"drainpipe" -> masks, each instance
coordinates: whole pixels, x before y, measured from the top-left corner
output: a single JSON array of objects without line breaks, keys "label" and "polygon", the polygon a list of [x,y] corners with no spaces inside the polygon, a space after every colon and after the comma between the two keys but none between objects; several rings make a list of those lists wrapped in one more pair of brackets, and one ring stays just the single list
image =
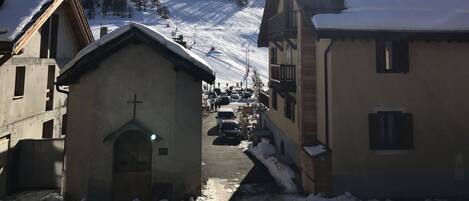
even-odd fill
[{"label": "drainpipe", "polygon": [[[62,183],[61,190],[60,194],[64,197],[65,197],[66,185],[65,177],[66,153],[66,143],[64,138],[64,149],[62,159],[63,157],[62,170]],[[60,90],[60,85],[56,82],[53,84],[56,86],[56,90],[61,93],[65,94],[67,97],[65,105],[66,104],[67,111],[68,109],[68,101],[69,91],[68,91],[61,89]],[[68,111],[67,112],[68,114]]]},{"label": "drainpipe", "polygon": [[334,43],[334,41],[332,38],[331,41],[326,49],[324,53],[324,67],[325,93],[325,128],[326,148],[329,148],[329,102],[328,104],[329,99],[328,80],[328,53],[329,53],[331,48]]}]

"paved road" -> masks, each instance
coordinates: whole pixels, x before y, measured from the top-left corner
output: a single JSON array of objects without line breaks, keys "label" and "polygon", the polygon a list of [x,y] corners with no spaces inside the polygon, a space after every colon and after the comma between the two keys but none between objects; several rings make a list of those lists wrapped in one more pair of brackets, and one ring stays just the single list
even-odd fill
[{"label": "paved road", "polygon": [[[252,194],[266,193],[278,190],[274,180],[269,174],[267,169],[254,158],[244,149],[246,142],[239,144],[228,144],[220,143],[217,139],[216,118],[215,120],[216,112],[209,114],[204,114],[203,121],[202,146],[203,162],[202,175],[204,179],[205,187],[204,194],[209,194],[210,200],[224,201],[231,200],[238,200],[242,197],[248,196]],[[224,106],[227,107],[237,108],[237,105]]]}]

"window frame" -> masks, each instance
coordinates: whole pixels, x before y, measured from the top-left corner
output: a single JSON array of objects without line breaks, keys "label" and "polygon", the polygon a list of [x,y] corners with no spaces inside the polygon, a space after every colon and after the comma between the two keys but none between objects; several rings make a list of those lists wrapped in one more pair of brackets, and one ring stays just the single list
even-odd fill
[{"label": "window frame", "polygon": [[376,40],[376,73],[409,73],[409,46],[408,41],[404,40]]},{"label": "window frame", "polygon": [[369,141],[370,149],[375,150],[408,150],[413,149],[413,125],[412,114],[408,113],[404,113],[401,111],[379,111],[375,113],[369,113]]},{"label": "window frame", "polygon": [[25,92],[26,78],[26,66],[16,66],[15,73],[15,78],[14,95],[14,99],[19,99],[23,97],[24,97]]}]

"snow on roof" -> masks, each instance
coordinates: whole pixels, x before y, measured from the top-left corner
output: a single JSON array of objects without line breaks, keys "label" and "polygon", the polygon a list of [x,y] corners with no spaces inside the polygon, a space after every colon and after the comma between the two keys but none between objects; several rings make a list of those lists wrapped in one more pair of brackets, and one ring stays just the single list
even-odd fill
[{"label": "snow on roof", "polygon": [[43,5],[53,0],[5,0],[0,7],[0,41],[12,41],[19,35],[34,16],[36,14],[40,11]]},{"label": "snow on roof", "polygon": [[133,28],[136,28],[159,42],[173,52],[182,57],[186,59],[199,68],[213,75],[214,75],[214,72],[208,63],[203,59],[194,53],[193,53],[171,39],[165,36],[152,28],[136,22],[132,22],[127,25],[119,28],[105,35],[99,39],[89,45],[83,49],[68,63],[65,66],[61,71],[64,72],[71,68],[82,58],[95,50],[99,47],[111,41],[121,35],[125,33]]},{"label": "snow on roof", "polygon": [[325,152],[326,152],[325,146],[323,145],[318,145],[314,146],[308,146],[304,147],[305,151],[311,156],[317,156]]},{"label": "snow on roof", "polygon": [[354,30],[372,30],[395,31],[469,31],[469,0],[373,0],[344,0],[347,8],[340,13],[334,14],[319,14],[312,17],[312,21],[316,29],[331,29]]}]

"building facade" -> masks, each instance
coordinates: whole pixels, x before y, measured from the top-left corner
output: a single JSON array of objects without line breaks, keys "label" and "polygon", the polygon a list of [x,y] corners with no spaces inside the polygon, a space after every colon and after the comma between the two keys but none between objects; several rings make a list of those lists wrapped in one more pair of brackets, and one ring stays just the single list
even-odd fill
[{"label": "building facade", "polygon": [[[267,1],[263,22],[264,29],[259,35],[259,46],[268,46],[270,50],[270,106],[265,115],[266,124],[276,137],[276,147],[292,158],[298,168],[299,180],[306,192],[324,192],[336,195],[347,191],[364,198],[414,197],[463,197],[469,193],[467,176],[469,168],[463,159],[469,152],[465,145],[469,142],[467,120],[464,114],[468,112],[468,93],[454,92],[465,89],[468,72],[464,58],[468,51],[467,26],[461,23],[454,29],[454,18],[448,17],[444,23],[436,25],[419,19],[403,21],[401,16],[406,16],[402,8],[412,8],[411,4],[396,3],[384,6],[377,13],[375,9],[381,5],[359,5],[359,1],[317,1],[314,5],[298,1]],[[282,14],[278,8],[289,4],[299,5],[290,11],[296,13],[296,51],[289,51],[286,29],[281,27],[282,23],[272,23]],[[452,13],[454,8],[468,6],[454,0],[441,5],[425,4],[425,8],[435,12]],[[296,95],[295,111],[297,123],[288,118],[288,98],[292,93]],[[295,91],[282,90],[282,81],[290,82],[296,83]],[[324,147],[320,154],[311,154],[308,149]],[[294,64],[294,80],[289,73],[290,63]],[[282,143],[286,139],[296,140],[300,143]],[[277,32],[283,33],[283,37],[279,39],[273,36]],[[414,10],[412,16],[426,15]],[[355,11],[353,6],[361,6],[359,10],[366,13]],[[383,13],[395,21],[382,17]],[[353,9],[346,12],[340,12],[344,9]],[[269,7],[271,3],[279,5]]]},{"label": "building facade", "polygon": [[[3,155],[9,156],[8,152],[12,150],[19,141],[27,139],[61,138],[65,135],[64,128],[66,117],[66,95],[57,91],[54,84],[61,67],[68,61],[72,59],[81,48],[90,43],[93,39],[79,2],[74,0],[63,1],[59,0],[51,1],[41,4],[36,2],[27,4],[29,7],[20,4],[27,3],[7,0],[0,5],[0,26],[2,30],[0,34],[0,139],[6,143],[1,149]],[[4,195],[8,176],[1,174],[2,195]],[[1,164],[2,168],[8,169],[8,157],[2,157]],[[11,10],[16,10],[14,14],[25,16],[12,16]],[[9,183],[13,182],[14,178],[11,178]]]}]

